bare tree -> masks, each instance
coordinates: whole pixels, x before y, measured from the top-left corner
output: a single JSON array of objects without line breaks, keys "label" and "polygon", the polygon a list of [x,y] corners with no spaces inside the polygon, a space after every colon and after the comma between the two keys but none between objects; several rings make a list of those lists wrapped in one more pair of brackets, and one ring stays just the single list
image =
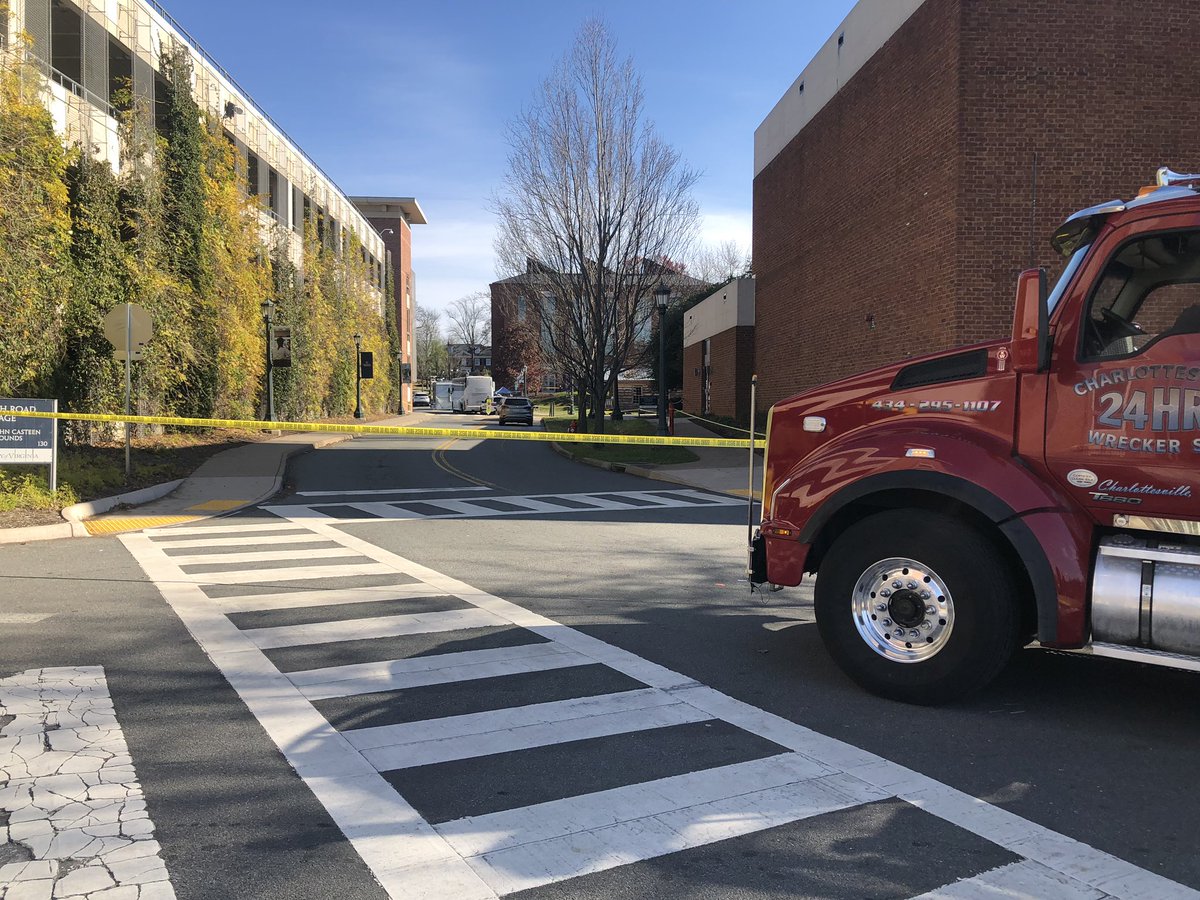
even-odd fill
[{"label": "bare tree", "polygon": [[709,284],[721,284],[740,276],[749,275],[752,270],[751,255],[734,240],[729,240],[718,243],[704,246],[698,249],[689,268],[689,274]]},{"label": "bare tree", "polygon": [[415,320],[416,369],[419,377],[431,382],[435,376],[446,372],[447,355],[444,337],[441,326],[441,311],[417,304]]},{"label": "bare tree", "polygon": [[487,343],[490,335],[491,323],[490,294],[486,291],[477,291],[454,302],[446,311],[449,322],[449,335],[453,342],[468,345],[483,345]]},{"label": "bare tree", "polygon": [[585,393],[595,432],[603,431],[604,400],[636,348],[645,342],[654,305],[653,290],[661,280],[671,284],[679,270],[667,263],[684,257],[698,226],[698,208],[690,192],[699,175],[684,165],[679,154],[659,138],[644,115],[642,83],[631,60],[618,61],[615,42],[601,22],[592,19],[581,28],[570,51],[543,84],[533,103],[510,124],[508,170],[501,195],[494,202],[499,221],[496,249],[501,271],[527,274],[537,294],[531,298],[549,365],[564,370]]}]

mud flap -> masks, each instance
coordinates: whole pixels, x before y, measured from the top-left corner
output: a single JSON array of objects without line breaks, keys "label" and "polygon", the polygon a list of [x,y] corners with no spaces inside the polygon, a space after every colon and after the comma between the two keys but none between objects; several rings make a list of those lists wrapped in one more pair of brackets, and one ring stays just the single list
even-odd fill
[{"label": "mud flap", "polygon": [[750,546],[750,558],[748,576],[751,583],[756,584],[761,584],[767,581],[767,562],[765,546],[765,539],[760,531],[756,530]]}]

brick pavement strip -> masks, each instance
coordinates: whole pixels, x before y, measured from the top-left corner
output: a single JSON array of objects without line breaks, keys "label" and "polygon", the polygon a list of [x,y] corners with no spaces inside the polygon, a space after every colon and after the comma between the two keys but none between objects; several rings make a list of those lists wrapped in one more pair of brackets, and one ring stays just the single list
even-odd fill
[{"label": "brick pavement strip", "polygon": [[117,720],[102,667],[69,667],[31,670],[0,680],[0,900],[171,900],[175,897],[129,753]]}]

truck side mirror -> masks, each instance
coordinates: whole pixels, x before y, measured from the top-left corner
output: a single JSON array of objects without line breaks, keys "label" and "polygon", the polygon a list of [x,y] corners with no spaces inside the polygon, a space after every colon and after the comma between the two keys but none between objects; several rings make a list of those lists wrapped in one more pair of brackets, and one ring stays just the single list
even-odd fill
[{"label": "truck side mirror", "polygon": [[1049,368],[1050,353],[1046,273],[1044,267],[1023,271],[1018,280],[1012,339],[1012,368],[1014,372],[1028,374],[1044,372]]}]

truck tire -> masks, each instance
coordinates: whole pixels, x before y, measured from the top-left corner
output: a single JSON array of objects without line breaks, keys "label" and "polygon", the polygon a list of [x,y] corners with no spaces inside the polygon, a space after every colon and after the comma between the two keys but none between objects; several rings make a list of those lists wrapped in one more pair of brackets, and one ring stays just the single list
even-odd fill
[{"label": "truck tire", "polygon": [[932,705],[957,699],[983,687],[999,673],[1019,646],[1018,584],[1009,564],[989,536],[957,518],[920,509],[884,511],[853,524],[837,538],[823,558],[815,588],[815,603],[819,632],[832,657],[847,675],[874,694],[910,703]]}]

